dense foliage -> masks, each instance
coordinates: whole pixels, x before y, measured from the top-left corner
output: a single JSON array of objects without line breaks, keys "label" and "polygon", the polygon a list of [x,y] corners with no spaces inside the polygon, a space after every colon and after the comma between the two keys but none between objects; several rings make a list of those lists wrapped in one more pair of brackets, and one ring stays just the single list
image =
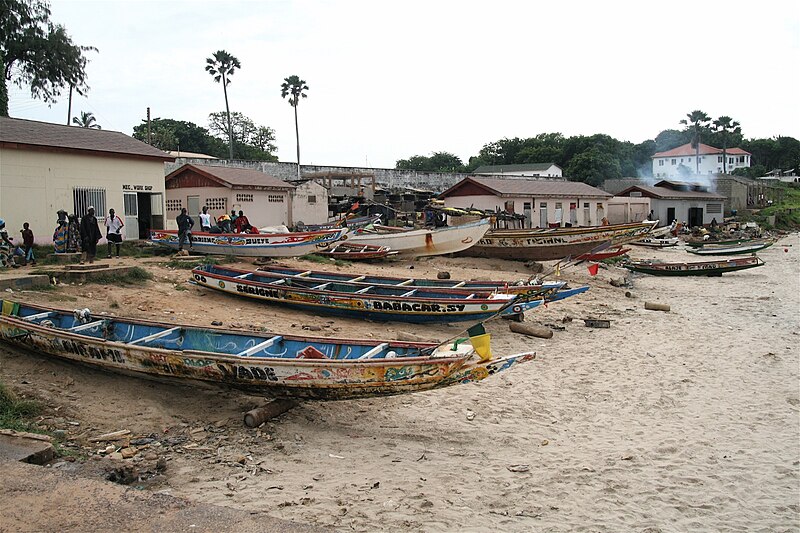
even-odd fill
[{"label": "dense foliage", "polygon": [[51,22],[49,3],[42,0],[0,0],[0,67],[3,77],[0,87],[0,116],[8,116],[8,97],[7,82],[11,81],[18,86],[29,85],[33,98],[39,98],[48,103],[55,102],[62,90],[71,86],[81,94],[88,90],[86,71],[87,61],[84,52],[97,51],[94,47],[75,45],[63,26]]},{"label": "dense foliage", "polygon": [[453,154],[446,152],[434,152],[429,156],[414,155],[408,159],[397,160],[395,168],[405,170],[413,170],[431,172],[465,172],[466,168],[460,158]]}]

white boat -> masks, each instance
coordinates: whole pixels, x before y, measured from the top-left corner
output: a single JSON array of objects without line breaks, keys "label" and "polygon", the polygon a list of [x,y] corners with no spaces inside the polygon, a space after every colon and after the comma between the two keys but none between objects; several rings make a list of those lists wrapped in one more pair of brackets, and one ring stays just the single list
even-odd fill
[{"label": "white boat", "polygon": [[680,240],[676,237],[649,237],[647,238],[633,242],[630,244],[641,246],[656,248],[660,248],[676,246]]},{"label": "white boat", "polygon": [[373,231],[364,230],[358,233],[348,235],[347,242],[359,244],[385,246],[405,257],[428,256],[459,252],[472,246],[478,242],[490,228],[490,219],[483,219],[469,223],[460,225],[426,229],[408,230],[376,225]]}]

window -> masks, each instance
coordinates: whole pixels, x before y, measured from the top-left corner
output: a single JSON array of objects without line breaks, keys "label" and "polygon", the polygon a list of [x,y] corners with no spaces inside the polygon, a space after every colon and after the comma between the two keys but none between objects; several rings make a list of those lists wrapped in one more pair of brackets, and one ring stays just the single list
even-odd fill
[{"label": "window", "polygon": [[546,209],[547,207],[547,203],[545,202],[540,202],[540,209]]},{"label": "window", "polygon": [[730,157],[729,159],[728,157],[728,164],[733,164],[734,162],[734,158]]},{"label": "window", "polygon": [[316,195],[309,195],[308,198],[308,203],[311,204],[315,204],[317,200],[316,197]]},{"label": "window", "polygon": [[585,203],[584,202],[583,207],[588,209],[590,206],[590,204],[589,203]]},{"label": "window", "polygon": [[723,161],[723,156],[718,156],[718,163],[722,163]]},{"label": "window", "polygon": [[555,205],[555,209],[562,209],[562,203],[560,202],[556,202]]},{"label": "window", "polygon": [[676,159],[671,159],[671,163],[672,165],[676,165]]},{"label": "window", "polygon": [[710,214],[718,214],[722,213],[722,204],[718,203],[709,203],[706,205],[707,213]]},{"label": "window", "polygon": [[658,160],[659,166],[664,166],[665,161],[662,159]]},{"label": "window", "polygon": [[680,162],[681,161],[682,164],[684,162],[684,158],[681,158]]},{"label": "window", "polygon": [[[284,196],[282,195],[268,195],[268,202],[273,203],[283,203],[284,201]],[[252,195],[250,195],[251,197],[252,199]]]},{"label": "window", "polygon": [[237,203],[242,202],[252,202],[253,200],[253,194],[249,193],[237,193],[236,196],[236,201]]},{"label": "window", "polygon": [[223,197],[219,197],[217,198],[206,198],[205,205],[211,210],[215,210],[220,211],[227,212],[227,198]]},{"label": "window", "polygon": [[88,212],[88,207],[92,205],[95,209],[95,215],[101,218],[105,216],[106,212],[106,193],[105,189],[97,188],[79,188],[73,188],[73,212],[79,217],[85,216]]},{"label": "window", "polygon": [[181,204],[181,200],[179,199],[169,199],[167,200],[166,201],[166,207],[167,211],[181,211],[182,206]]},{"label": "window", "polygon": [[740,156],[738,162],[741,163],[745,163],[745,158],[744,156]]}]

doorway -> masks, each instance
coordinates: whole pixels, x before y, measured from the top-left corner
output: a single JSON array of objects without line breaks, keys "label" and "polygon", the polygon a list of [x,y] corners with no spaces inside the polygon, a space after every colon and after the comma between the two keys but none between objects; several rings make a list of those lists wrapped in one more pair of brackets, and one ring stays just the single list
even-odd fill
[{"label": "doorway", "polygon": [[532,228],[532,202],[523,202],[523,213],[525,220],[525,228]]},{"label": "doorway", "polygon": [[675,219],[676,221],[676,210],[674,207],[670,207],[668,208],[667,209],[667,218],[666,225],[670,225]]},{"label": "doorway", "polygon": [[187,207],[188,215],[195,221],[195,226],[200,227],[199,215],[200,211],[200,196],[187,196]]},{"label": "doorway", "polygon": [[547,228],[548,226],[547,202],[540,202],[540,215],[539,228]]},{"label": "doorway", "polygon": [[689,227],[698,227],[703,225],[703,208],[691,207],[688,211],[688,221]]},{"label": "doorway", "polygon": [[164,224],[162,200],[163,196],[161,193],[124,193],[123,197],[124,201],[124,220],[126,235],[126,239],[148,239],[150,230],[153,229],[164,229]]}]

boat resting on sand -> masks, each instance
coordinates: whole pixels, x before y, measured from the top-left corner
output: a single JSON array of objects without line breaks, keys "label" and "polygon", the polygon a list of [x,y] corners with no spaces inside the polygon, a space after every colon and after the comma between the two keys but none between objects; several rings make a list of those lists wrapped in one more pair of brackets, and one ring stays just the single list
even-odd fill
[{"label": "boat resting on sand", "polygon": [[382,246],[363,244],[356,244],[345,241],[341,241],[333,244],[330,248],[313,252],[317,255],[334,259],[349,261],[367,261],[383,259],[387,257],[397,256],[398,252],[393,250],[387,246]]},{"label": "boat resting on sand", "polygon": [[724,240],[716,241],[718,240],[710,240],[692,241],[688,240],[683,243],[688,247],[697,248],[703,247],[707,245],[712,246],[730,246],[743,244],[752,242],[759,239],[743,238],[742,239]]},{"label": "boat resting on sand", "polygon": [[543,261],[555,260],[587,254],[607,243],[618,245],[644,238],[658,222],[645,221],[635,223],[601,226],[543,229],[505,229],[491,230],[474,246],[460,253],[464,256]]},{"label": "boat resting on sand", "polygon": [[[530,296],[544,296],[563,288],[567,284],[563,282],[551,282],[537,283],[533,281],[465,281],[417,278],[404,278],[387,276],[367,275],[356,275],[347,273],[316,270],[308,270],[279,266],[268,266],[259,267],[256,272],[260,274],[265,274],[275,279],[283,277],[299,278],[315,280],[321,283],[334,281],[357,284],[363,287],[377,286],[404,287],[408,289],[419,288],[429,288],[441,290],[466,292],[483,291],[490,291],[513,294],[524,294]],[[241,273],[248,272],[241,269]]]},{"label": "boat resting on sand", "polygon": [[[193,240],[192,251],[198,253],[218,255],[230,255],[250,257],[292,257],[306,255],[326,248],[344,237],[349,229],[346,228],[334,229],[306,232],[271,233],[253,234],[235,234],[196,232],[192,233]],[[179,240],[177,230],[151,230],[149,241],[155,244],[178,250]]]},{"label": "boat resting on sand", "polygon": [[368,244],[388,247],[403,257],[414,257],[439,255],[458,252],[469,248],[479,241],[490,228],[490,219],[483,219],[461,225],[411,230],[386,226],[375,225],[373,230],[363,229],[356,233],[348,234],[348,242],[356,244]]},{"label": "boat resting on sand", "polygon": [[279,398],[298,399],[340,400],[407,393],[478,381],[535,358],[534,352],[496,358],[484,352],[486,359],[479,358],[469,339],[461,338],[443,344],[372,340],[332,339],[267,333],[258,335],[247,332],[159,323],[146,320],[91,316],[88,310],[72,312],[3,300],[0,318],[0,340],[21,348],[111,371],[172,380],[197,380]]},{"label": "boat resting on sand", "polygon": [[724,260],[697,262],[667,262],[645,261],[632,261],[626,262],[622,266],[632,271],[658,276],[720,276],[724,273],[747,269],[762,266],[766,263],[754,255],[753,257],[728,259]]},{"label": "boat resting on sand", "polygon": [[764,249],[772,245],[774,241],[757,240],[739,244],[723,245],[707,245],[695,248],[686,248],[686,251],[696,255],[735,255],[750,254]]},{"label": "boat resting on sand", "polygon": [[591,253],[583,254],[575,258],[576,261],[600,261],[617,257],[625,254],[631,250],[630,248],[623,248],[621,245],[610,249]]},{"label": "boat resting on sand", "polygon": [[680,240],[676,237],[650,237],[637,241],[631,242],[632,245],[655,248],[661,248],[677,246]]},{"label": "boat resting on sand", "polygon": [[353,283],[307,279],[301,277],[271,276],[257,271],[253,272],[210,265],[203,265],[192,270],[194,282],[201,286],[234,295],[312,312],[362,319],[419,323],[434,322],[474,321],[483,320],[497,314],[520,314],[539,305],[542,301],[511,294],[505,294],[489,291],[455,291],[432,288],[413,288],[376,285],[368,286]]}]

